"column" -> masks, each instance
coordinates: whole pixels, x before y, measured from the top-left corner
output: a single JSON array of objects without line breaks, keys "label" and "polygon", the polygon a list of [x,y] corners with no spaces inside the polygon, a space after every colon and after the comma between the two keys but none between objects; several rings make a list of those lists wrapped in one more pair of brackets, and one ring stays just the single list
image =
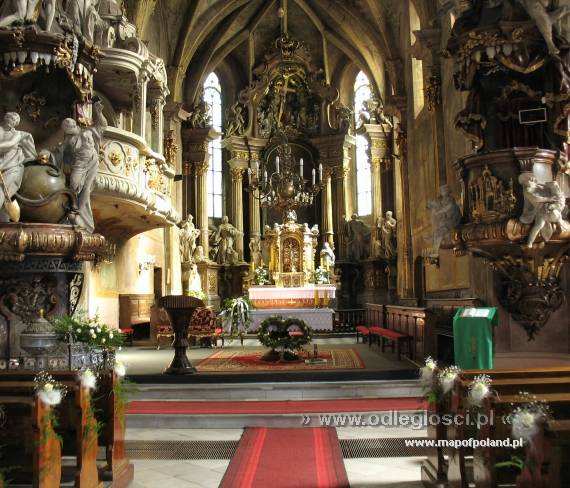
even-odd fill
[{"label": "column", "polygon": [[152,134],[152,148],[157,154],[162,154],[164,149],[164,106],[165,104],[163,96],[158,96],[152,100],[151,104]]},{"label": "column", "polygon": [[183,215],[187,215],[190,209],[194,209],[197,228],[201,229],[200,244],[204,250],[205,257],[209,255],[208,209],[207,204],[208,197],[207,174],[209,167],[209,143],[220,135],[211,128],[182,128],[183,157],[184,165],[183,176],[184,194]]},{"label": "column", "polygon": [[240,260],[243,261],[244,253],[244,242],[243,211],[243,177],[246,167],[239,161],[230,161],[230,171],[232,183],[231,194],[231,208],[232,212],[231,219],[232,224],[237,228],[240,233],[235,240],[237,252]]},{"label": "column", "polygon": [[322,202],[321,225],[321,232],[323,239],[323,243],[328,242],[333,249],[335,249],[334,240],[333,224],[332,181],[331,171],[328,167],[324,172],[323,177],[323,187],[321,200]]},{"label": "column", "polygon": [[147,96],[147,90],[149,78],[146,73],[141,73],[137,81],[135,93],[133,95],[133,132],[141,137],[141,138],[146,140],[146,118]]}]

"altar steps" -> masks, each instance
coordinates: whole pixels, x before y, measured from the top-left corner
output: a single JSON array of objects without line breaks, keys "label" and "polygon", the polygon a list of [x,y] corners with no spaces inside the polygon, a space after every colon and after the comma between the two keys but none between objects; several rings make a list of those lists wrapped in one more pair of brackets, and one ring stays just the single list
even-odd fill
[{"label": "altar steps", "polygon": [[[421,387],[417,380],[396,381],[370,381],[303,383],[299,382],[283,383],[228,384],[140,385],[132,398],[133,406],[127,417],[127,428],[180,429],[219,429],[242,428],[250,426],[281,427],[285,428],[301,426],[304,411],[312,412],[310,425],[317,421],[320,413],[356,413],[377,414],[404,406],[406,410],[416,411],[423,409],[420,399],[423,395]],[[186,412],[184,401],[189,405]]]}]

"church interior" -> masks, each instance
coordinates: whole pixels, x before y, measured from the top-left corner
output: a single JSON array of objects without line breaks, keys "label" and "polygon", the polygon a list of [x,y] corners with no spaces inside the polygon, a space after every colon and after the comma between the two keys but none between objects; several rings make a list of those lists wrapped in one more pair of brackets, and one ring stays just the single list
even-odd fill
[{"label": "church interior", "polygon": [[570,131],[570,0],[0,0],[0,488],[9,487],[327,488],[358,487],[417,488],[570,487]]}]

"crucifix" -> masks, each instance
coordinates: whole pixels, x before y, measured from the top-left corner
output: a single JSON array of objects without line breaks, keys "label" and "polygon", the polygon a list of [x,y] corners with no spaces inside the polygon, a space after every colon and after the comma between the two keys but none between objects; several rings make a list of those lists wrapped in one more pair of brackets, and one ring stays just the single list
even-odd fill
[{"label": "crucifix", "polygon": [[287,97],[287,93],[294,93],[297,91],[294,89],[289,87],[289,78],[285,76],[284,81],[280,81],[276,82],[275,87],[276,97],[278,97],[279,105],[277,117],[276,121],[278,126],[280,126],[282,122],[282,118],[286,103]]}]

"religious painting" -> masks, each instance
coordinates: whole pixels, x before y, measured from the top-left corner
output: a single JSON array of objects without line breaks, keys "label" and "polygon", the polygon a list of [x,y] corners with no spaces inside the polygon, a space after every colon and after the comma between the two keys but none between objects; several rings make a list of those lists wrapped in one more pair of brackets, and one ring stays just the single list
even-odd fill
[{"label": "religious painting", "polygon": [[282,247],[282,254],[283,272],[288,273],[294,273],[302,271],[301,256],[301,252],[300,245],[297,239],[292,238],[288,238],[283,241]]}]

